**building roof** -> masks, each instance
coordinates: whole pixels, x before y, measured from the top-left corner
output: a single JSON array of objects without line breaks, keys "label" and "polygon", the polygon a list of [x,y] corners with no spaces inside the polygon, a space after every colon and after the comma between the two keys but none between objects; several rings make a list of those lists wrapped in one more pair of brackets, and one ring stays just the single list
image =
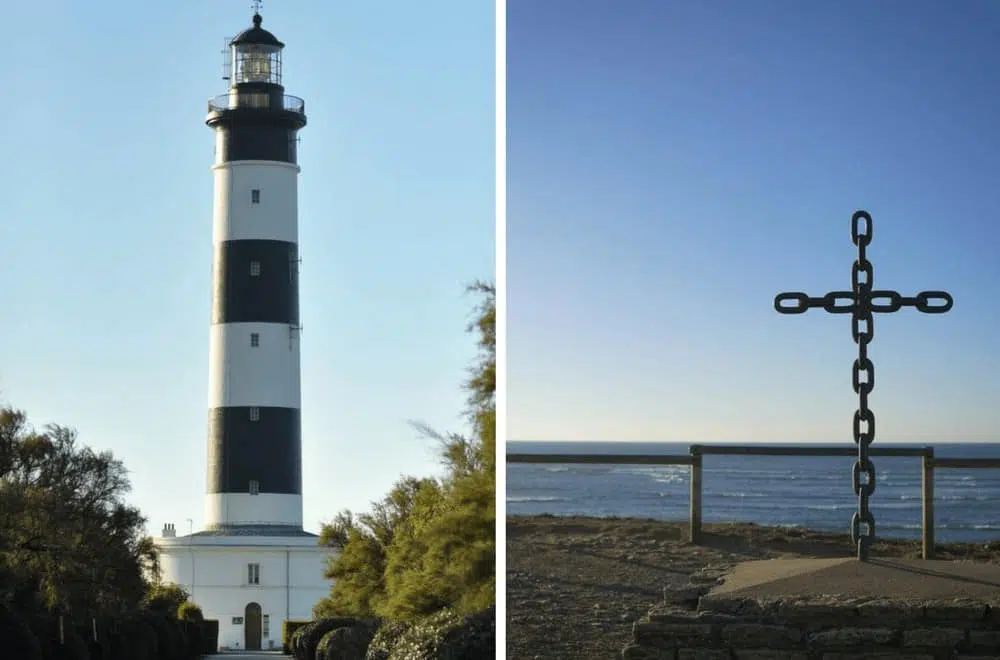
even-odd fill
[{"label": "building roof", "polygon": [[253,27],[243,31],[230,41],[230,46],[241,45],[265,45],[283,48],[284,44],[277,39],[271,32],[261,28],[262,18],[259,13],[253,16]]},{"label": "building roof", "polygon": [[226,536],[237,537],[306,537],[317,538],[319,536],[295,526],[275,525],[220,525],[212,528],[197,532],[189,535],[195,537],[222,537]]}]

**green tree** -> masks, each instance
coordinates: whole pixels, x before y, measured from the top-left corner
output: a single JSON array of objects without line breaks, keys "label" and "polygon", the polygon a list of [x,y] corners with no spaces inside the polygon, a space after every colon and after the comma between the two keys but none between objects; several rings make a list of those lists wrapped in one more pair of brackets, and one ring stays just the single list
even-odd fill
[{"label": "green tree", "polygon": [[39,432],[30,426],[23,411],[3,407],[0,411],[0,530],[0,601],[6,601],[20,611],[43,610],[57,611],[74,616],[85,616],[137,606],[147,590],[145,573],[158,571],[157,555],[151,540],[143,535],[145,520],[139,511],[123,500],[131,488],[124,465],[109,452],[97,452],[79,444],[74,430],[51,424]]},{"label": "green tree", "polygon": [[188,600],[180,604],[175,612],[178,619],[187,621],[200,622],[204,620],[204,617],[202,609],[192,601]]},{"label": "green tree", "polygon": [[357,516],[346,510],[323,528],[320,542],[338,550],[338,554],[328,565],[325,575],[335,581],[329,597],[318,603],[313,613],[319,616],[331,614],[388,617],[405,621],[448,607],[464,613],[479,610],[493,603],[495,586],[496,312],[494,285],[479,282],[469,289],[483,297],[469,331],[477,335],[479,352],[463,387],[468,394],[466,414],[472,431],[470,436],[453,433],[441,434],[425,424],[414,424],[422,435],[437,442],[446,475],[440,480],[403,477],[383,500],[374,504],[371,512]]},{"label": "green tree", "polygon": [[189,592],[183,587],[174,583],[151,585],[144,596],[142,602],[142,607],[148,610],[177,619],[179,607],[189,601]]}]

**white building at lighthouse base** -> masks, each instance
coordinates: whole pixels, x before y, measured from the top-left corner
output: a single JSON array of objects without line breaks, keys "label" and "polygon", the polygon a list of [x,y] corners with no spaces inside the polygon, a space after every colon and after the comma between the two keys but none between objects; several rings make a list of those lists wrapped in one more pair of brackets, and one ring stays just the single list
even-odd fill
[{"label": "white building at lighthouse base", "polygon": [[299,528],[272,525],[244,526],[205,531],[178,537],[173,525],[167,525],[155,543],[160,552],[161,578],[164,583],[175,583],[187,589],[193,601],[201,608],[205,618],[219,620],[219,649],[281,649],[283,620],[312,619],[312,606],[329,594],[332,581],[323,578],[326,558],[333,556],[333,550],[319,545],[317,536]]}]

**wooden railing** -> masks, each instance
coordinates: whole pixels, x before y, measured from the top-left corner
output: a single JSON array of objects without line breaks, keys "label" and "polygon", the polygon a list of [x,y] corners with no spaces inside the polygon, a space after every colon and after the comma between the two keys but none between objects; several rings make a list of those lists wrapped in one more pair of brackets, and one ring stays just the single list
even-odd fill
[{"label": "wooden railing", "polygon": [[[858,454],[854,447],[767,446],[748,445],[691,445],[689,455],[582,454],[535,454],[515,453],[506,455],[506,463],[575,464],[690,465],[690,495],[689,538],[692,543],[700,543],[702,528],[702,464],[704,455],[729,455],[849,457]],[[933,559],[935,544],[934,501],[934,469],[939,468],[984,469],[991,468],[1000,469],[1000,458],[935,458],[933,446],[918,448],[888,447],[870,447],[870,456],[907,457],[920,457],[922,461],[922,555],[924,559]]]}]

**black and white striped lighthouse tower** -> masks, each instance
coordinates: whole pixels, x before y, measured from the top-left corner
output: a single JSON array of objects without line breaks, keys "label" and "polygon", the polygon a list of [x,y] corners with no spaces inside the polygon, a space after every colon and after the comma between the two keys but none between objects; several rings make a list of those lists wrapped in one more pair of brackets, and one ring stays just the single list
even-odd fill
[{"label": "black and white striped lighthouse tower", "polygon": [[213,275],[210,365],[206,528],[219,529],[273,526],[302,528],[300,401],[300,375],[297,224],[297,131],[306,125],[303,100],[285,95],[281,81],[282,42],[262,27],[259,10],[253,15],[253,26],[230,40],[227,61],[230,83],[229,92],[210,101],[206,123],[215,130]]}]

